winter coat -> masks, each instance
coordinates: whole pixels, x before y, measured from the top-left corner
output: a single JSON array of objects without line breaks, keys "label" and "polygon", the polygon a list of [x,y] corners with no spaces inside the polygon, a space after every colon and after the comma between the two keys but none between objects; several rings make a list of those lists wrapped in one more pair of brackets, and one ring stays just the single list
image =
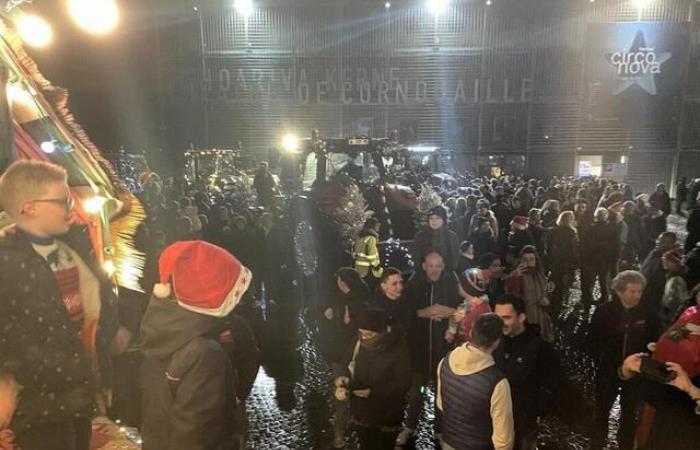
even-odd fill
[{"label": "winter coat", "polygon": [[611,224],[600,222],[595,222],[582,237],[581,246],[581,266],[587,265],[596,267],[612,265],[616,263],[618,258],[618,242],[615,227]]},{"label": "winter coat", "polygon": [[652,342],[656,342],[661,332],[658,315],[642,303],[631,309],[626,309],[618,299],[614,299],[599,306],[593,314],[588,334],[588,342],[590,351],[597,368],[597,376],[609,379],[613,378],[617,379],[617,370],[627,356],[636,353],[647,352],[647,345]]},{"label": "winter coat", "polygon": [[[362,298],[352,292],[345,294],[338,292],[330,298],[333,300],[325,306],[325,309],[331,308],[333,312],[333,317],[329,320],[325,316],[320,320],[319,329],[324,339],[321,343],[321,348],[325,356],[332,362],[339,362],[343,357],[348,345],[356,339],[358,329],[355,323],[362,310],[366,308],[370,301],[370,298]],[[346,314],[350,322],[345,323]]]},{"label": "winter coat", "polygon": [[549,266],[552,270],[565,271],[574,269],[578,266],[579,250],[579,240],[576,231],[569,227],[560,227],[558,226],[550,231],[547,241],[548,248],[546,253]]},{"label": "winter coat", "polygon": [[668,273],[665,285],[661,305],[661,315],[662,329],[666,330],[680,314],[685,301],[688,296],[688,291],[686,282],[682,276],[678,274],[674,274]]},{"label": "winter coat", "polygon": [[[350,410],[353,419],[365,425],[378,426],[400,426],[403,416],[407,392],[411,382],[410,359],[409,350],[407,344],[399,334],[389,332],[382,335],[376,346],[371,349],[359,344],[359,341],[354,342],[348,349],[343,360],[344,375],[350,379],[349,388],[350,392],[370,388],[370,394],[368,398],[362,398],[351,395],[350,402]],[[348,367],[352,362],[354,367],[351,372]]]},{"label": "winter coat", "polygon": [[412,335],[416,324],[415,306],[410,301],[407,297],[403,296],[396,300],[389,299],[383,292],[379,286],[372,301],[372,306],[383,311],[386,315],[388,324],[392,330],[404,337],[408,341]]},{"label": "winter coat", "polygon": [[627,225],[628,229],[627,243],[625,248],[622,249],[622,256],[629,258],[637,256],[643,244],[646,240],[642,219],[636,212],[633,212],[624,216],[624,221]]},{"label": "winter coat", "polygon": [[640,271],[646,280],[646,285],[643,292],[642,302],[652,308],[656,311],[660,311],[660,306],[663,296],[666,280],[666,271],[663,267],[662,262],[662,255],[660,251],[656,250],[652,250],[647,256],[641,266]]},{"label": "winter coat", "polygon": [[650,195],[649,199],[649,203],[654,206],[658,209],[663,212],[664,217],[670,215],[671,211],[671,201],[668,193],[664,192],[655,192]]},{"label": "winter coat", "polygon": [[690,211],[686,226],[688,233],[685,243],[685,252],[687,253],[691,251],[696,245],[700,240],[700,206],[696,206]]},{"label": "winter coat", "polygon": [[528,230],[514,230],[509,233],[507,245],[507,254],[506,256],[507,264],[510,265],[517,259],[522,248],[528,245],[534,245],[534,241],[532,236]]},{"label": "winter coat", "polygon": [[443,257],[446,271],[454,271],[457,266],[459,255],[459,242],[456,234],[443,225],[440,229],[434,230],[428,227],[419,232],[414,239],[412,256],[416,266],[420,265],[427,254],[433,251],[440,253]]},{"label": "winter coat", "polygon": [[[96,412],[95,398],[99,391],[107,388],[111,380],[111,365],[109,349],[118,327],[117,304],[110,284],[101,274],[91,253],[92,249],[84,230],[74,229],[60,241],[70,247],[73,258],[79,258],[80,288],[85,314],[82,328],[72,320],[63,302],[59,286],[48,262],[35,251],[26,235],[19,230],[7,233],[0,238],[0,344],[0,376],[12,376],[23,388],[10,428],[18,433],[38,426],[70,420],[79,417],[90,419]],[[96,385],[93,367],[99,367],[101,385]]]},{"label": "winter coat", "polygon": [[526,323],[526,330],[516,337],[503,336],[499,346],[493,355],[497,367],[502,370],[510,384],[512,393],[516,435],[520,435],[535,426],[538,418],[549,412],[553,402],[558,401],[559,384],[563,376],[558,356],[552,346],[540,338],[540,331],[537,326]]},{"label": "winter coat", "polygon": [[525,272],[519,276],[512,276],[507,279],[506,284],[506,292],[520,296],[523,300],[525,304],[527,321],[532,324],[538,326],[541,335],[544,340],[549,342],[553,342],[553,330],[551,318],[545,307],[544,302],[547,296],[547,281],[540,268],[534,268]]},{"label": "winter coat", "polygon": [[144,450],[239,450],[245,431],[245,412],[237,397],[237,382],[230,358],[217,339],[225,324],[224,320],[192,312],[182,308],[173,300],[153,297],[150,302],[143,318],[141,332],[141,350],[144,356],[142,364],[142,434]]},{"label": "winter coat", "polygon": [[481,256],[488,253],[495,253],[497,250],[497,243],[495,238],[490,231],[481,232],[483,231],[479,231],[472,234],[471,238],[474,246],[474,250],[475,258],[477,259]]},{"label": "winter coat", "polygon": [[453,308],[457,307],[461,301],[458,288],[459,281],[453,272],[444,272],[441,278],[436,282],[430,282],[426,277],[423,271],[419,269],[409,280],[404,291],[404,296],[414,309],[413,314],[415,318],[414,332],[410,338],[411,356],[413,370],[423,374],[429,378],[435,377],[437,365],[447,352],[448,347],[444,337],[450,320],[446,319],[440,321],[421,318],[416,317],[417,311],[428,307],[434,304],[439,304]]}]

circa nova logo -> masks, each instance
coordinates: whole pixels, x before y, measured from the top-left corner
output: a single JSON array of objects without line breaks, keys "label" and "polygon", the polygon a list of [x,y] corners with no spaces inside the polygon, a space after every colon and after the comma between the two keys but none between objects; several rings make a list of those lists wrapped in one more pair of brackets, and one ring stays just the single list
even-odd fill
[{"label": "circa nova logo", "polygon": [[636,34],[632,43],[628,50],[619,52],[609,53],[605,55],[607,62],[615,68],[616,73],[617,85],[613,90],[613,95],[617,95],[625,91],[633,85],[637,85],[651,95],[656,95],[657,91],[656,84],[654,76],[660,74],[662,64],[670,59],[672,53],[666,52],[658,52],[652,47],[647,45],[643,32],[640,29]]}]

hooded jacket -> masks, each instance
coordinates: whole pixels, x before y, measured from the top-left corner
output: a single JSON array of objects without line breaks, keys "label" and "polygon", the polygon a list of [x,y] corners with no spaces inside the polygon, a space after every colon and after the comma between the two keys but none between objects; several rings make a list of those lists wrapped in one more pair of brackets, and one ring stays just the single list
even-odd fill
[{"label": "hooded jacket", "polygon": [[[350,391],[370,388],[370,394],[368,398],[351,396],[350,403],[350,408],[353,419],[363,424],[373,426],[387,426],[391,427],[400,426],[403,416],[406,399],[406,394],[411,384],[410,359],[408,348],[402,336],[398,333],[387,332],[380,335],[379,340],[373,348],[366,347],[355,342],[349,347],[342,364],[346,372],[343,374],[350,378]],[[348,369],[352,362],[354,367],[352,372]]]},{"label": "hooded jacket", "polygon": [[[468,343],[450,352],[446,358],[441,361],[438,370],[437,406],[443,413],[443,437],[448,444],[455,448],[509,450],[513,448],[514,441],[513,415],[510,384],[501,371],[495,367],[494,359],[488,354]],[[479,412],[485,408],[489,409],[492,432],[489,441],[481,442],[472,441],[483,429],[477,421],[485,419]],[[458,384],[449,383],[448,377],[459,379]],[[469,441],[466,446],[458,444],[457,440]],[[480,378],[486,378],[480,383],[469,383]],[[480,404],[486,397],[488,404]],[[470,412],[475,412],[474,416],[470,417]]]},{"label": "hooded jacket", "polygon": [[215,338],[222,328],[223,320],[185,310],[172,299],[152,298],[143,318],[141,330],[141,350],[144,356],[142,367],[142,433],[144,450],[235,450],[239,448],[244,429],[242,410],[236,395],[236,382],[231,362],[223,348]]}]

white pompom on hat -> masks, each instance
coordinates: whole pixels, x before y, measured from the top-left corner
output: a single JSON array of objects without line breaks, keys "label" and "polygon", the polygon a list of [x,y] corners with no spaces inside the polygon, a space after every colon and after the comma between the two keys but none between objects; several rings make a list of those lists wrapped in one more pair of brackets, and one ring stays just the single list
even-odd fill
[{"label": "white pompom on hat", "polygon": [[169,246],[162,252],[159,262],[160,282],[154,286],[153,295],[159,298],[167,298],[173,295],[178,304],[183,308],[201,314],[217,317],[224,317],[232,311],[248,288],[252,279],[252,273],[231,254],[218,246],[201,241],[179,241]]}]

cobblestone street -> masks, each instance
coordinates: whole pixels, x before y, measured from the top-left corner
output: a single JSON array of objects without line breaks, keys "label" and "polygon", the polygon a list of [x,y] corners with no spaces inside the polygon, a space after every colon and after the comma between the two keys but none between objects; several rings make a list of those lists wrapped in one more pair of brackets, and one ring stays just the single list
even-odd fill
[{"label": "cobblestone street", "polygon": [[[298,308],[272,305],[267,322],[258,317],[253,321],[263,354],[263,365],[247,404],[250,428],[249,449],[327,449],[332,439],[331,422],[332,375],[330,367],[321,357],[316,345],[318,337],[310,320],[305,320]],[[577,308],[580,292],[578,281],[573,286],[569,300],[556,320],[557,328],[556,345],[562,356],[562,363],[576,386],[590,399],[593,375],[592,361],[581,351],[590,313]],[[580,424],[575,431],[557,417],[546,417],[541,428],[539,448],[553,450],[581,450],[589,448],[589,441],[585,432],[587,408],[582,405],[579,418]],[[432,421],[433,395],[426,397],[423,419],[413,448],[419,449],[439,448],[433,445]],[[677,216],[670,216],[669,229],[678,233],[680,239],[685,239],[685,220]],[[616,429],[615,411],[611,420],[611,437]],[[351,437],[347,449],[355,448]]]}]

